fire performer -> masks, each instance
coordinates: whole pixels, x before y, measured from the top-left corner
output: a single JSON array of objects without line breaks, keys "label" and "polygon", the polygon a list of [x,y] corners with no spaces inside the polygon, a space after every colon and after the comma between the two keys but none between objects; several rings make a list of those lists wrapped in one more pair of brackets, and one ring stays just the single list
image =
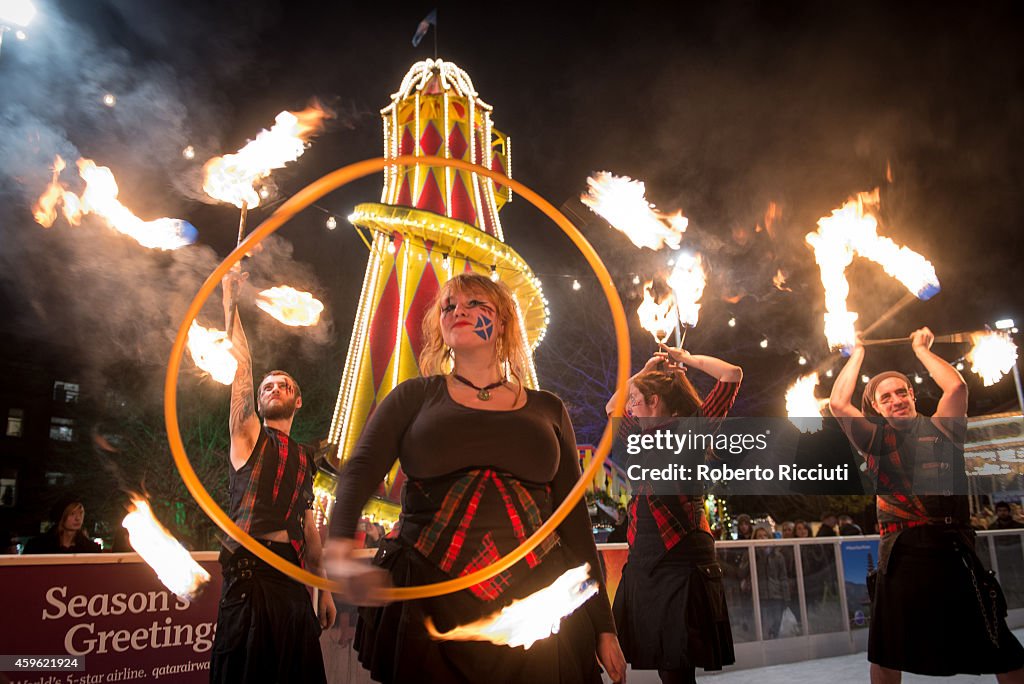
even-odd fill
[{"label": "fire performer", "polygon": [[[340,476],[327,553],[331,570],[350,556],[360,510],[398,457],[408,478],[402,493],[402,513],[396,529],[382,542],[374,561],[399,587],[433,583],[474,572],[514,549],[540,526],[581,477],[574,434],[566,409],[555,395],[523,387],[528,354],[509,288],[482,275],[463,273],[444,284],[423,318],[424,346],[419,360],[422,377],[402,382],[378,405]],[[433,641],[424,626],[428,616],[441,633],[479,619],[547,586],[569,568],[587,561],[595,574],[600,566],[585,504],[581,501],[552,536],[510,569],[469,589],[435,598],[397,603],[361,611],[355,646],[372,677],[381,682],[600,682],[595,653],[614,681],[625,682],[625,669],[605,588],[562,622],[560,630],[526,650],[480,642]],[[356,578],[349,582],[348,600],[366,602],[356,586],[372,584]]]},{"label": "fire performer", "polygon": [[[701,497],[688,494],[655,495],[637,490],[628,505],[628,562],[624,567],[613,610],[627,661],[635,669],[657,669],[663,684],[695,683],[695,666],[714,671],[735,662],[732,637],[722,586],[722,571],[715,554],[715,546]],[[677,416],[712,419],[712,433],[732,408],[742,379],[742,368],[710,356],[694,355],[682,349],[661,345],[662,351],[657,352],[629,382],[624,432],[644,429]],[[716,384],[703,400],[685,374],[686,368],[695,368],[715,378]],[[606,406],[609,415],[616,401],[613,395]]]},{"label": "fire performer", "polygon": [[942,391],[934,416],[919,415],[912,383],[904,374],[890,370],[872,377],[864,389],[860,410],[851,402],[865,355],[865,346],[858,341],[833,387],[829,406],[854,446],[864,454],[869,471],[876,482],[878,520],[882,537],[877,575],[868,582],[874,583],[868,646],[872,684],[899,683],[902,671],[935,676],[996,673],[998,682],[1024,682],[1024,650],[1005,624],[1006,604],[996,580],[984,569],[974,550],[975,533],[970,527],[967,494],[958,491],[966,478],[963,451],[967,410],[967,387],[962,377],[951,365],[930,350],[935,337],[928,328],[921,328],[910,335],[912,350]]},{"label": "fire performer", "polygon": [[[232,384],[229,420],[230,438],[230,515],[234,522],[276,554],[298,565],[301,558],[312,572],[321,572],[321,542],[313,511],[313,458],[311,450],[289,438],[295,412],[302,406],[301,391],[296,381],[286,372],[275,370],[267,374],[260,384],[255,404],[250,352],[236,309],[238,292],[244,276],[232,272],[223,282],[225,317],[239,364]],[[330,593],[320,593],[318,620],[306,587],[282,574],[234,542],[220,551],[223,585],[211,662],[211,681],[224,683],[286,681],[327,682],[319,640],[321,630],[332,626],[336,612]]]}]

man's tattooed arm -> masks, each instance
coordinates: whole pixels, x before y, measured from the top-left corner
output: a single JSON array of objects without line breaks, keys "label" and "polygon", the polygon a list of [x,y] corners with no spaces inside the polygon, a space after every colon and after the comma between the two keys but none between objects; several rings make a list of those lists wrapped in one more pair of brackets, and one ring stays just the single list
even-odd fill
[{"label": "man's tattooed arm", "polygon": [[251,358],[246,337],[237,312],[237,298],[244,276],[232,272],[224,280],[222,287],[224,291],[224,310],[229,339],[233,347],[233,353],[239,363],[232,383],[229,416],[229,431],[231,442],[231,461],[235,468],[241,467],[248,458],[259,436],[260,422],[256,412]]}]

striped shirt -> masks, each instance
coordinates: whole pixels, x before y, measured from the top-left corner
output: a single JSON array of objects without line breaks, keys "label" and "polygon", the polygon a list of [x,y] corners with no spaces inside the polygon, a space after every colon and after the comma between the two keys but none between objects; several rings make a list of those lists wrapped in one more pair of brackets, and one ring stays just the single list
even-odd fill
[{"label": "striped shirt", "polygon": [[[638,532],[643,533],[644,529],[657,532],[665,551],[672,550],[690,531],[699,530],[710,533],[710,527],[704,511],[703,498],[685,494],[669,496],[663,495],[653,495],[638,489],[628,505],[629,519],[627,541],[632,549],[636,543]],[[695,417],[709,419],[708,434],[717,432],[734,403],[741,383],[718,381],[704,400]],[[627,431],[638,431],[639,421],[630,416],[623,419],[623,428]],[[714,458],[713,452],[707,458]]]}]

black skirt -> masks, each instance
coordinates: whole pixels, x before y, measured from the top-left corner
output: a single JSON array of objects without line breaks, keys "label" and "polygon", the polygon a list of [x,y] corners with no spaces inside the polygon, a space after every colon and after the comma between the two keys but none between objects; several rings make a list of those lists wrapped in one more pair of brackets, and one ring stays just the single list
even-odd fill
[{"label": "black skirt", "polygon": [[735,661],[731,634],[721,581],[721,572],[716,560],[713,540],[706,532],[694,531],[668,552],[657,553],[652,545],[636,545],[632,548],[614,599],[613,612],[625,658],[633,669],[684,670],[699,666],[707,670],[716,670]]},{"label": "black skirt", "polygon": [[[573,565],[560,547],[553,550],[517,584],[506,589],[497,601],[483,602],[467,590],[433,598],[392,603],[382,607],[361,609],[355,640],[360,661],[374,680],[388,684],[431,682],[486,684],[525,682],[532,684],[599,684],[601,680],[596,655],[596,633],[584,605],[564,620],[558,633],[534,643],[530,648],[499,646],[484,642],[434,641],[424,627],[428,615],[439,631],[443,632],[490,615],[516,599],[527,596],[548,585]],[[395,586],[411,586],[439,582],[450,578],[399,539],[383,541],[374,563],[389,570]]]},{"label": "black skirt", "polygon": [[997,644],[993,642],[979,606],[979,597],[963,554],[964,547],[956,548],[956,535],[933,526],[923,526],[902,531],[892,550],[885,573],[879,573],[873,602],[868,643],[868,661],[884,667],[928,676],[950,676],[956,674],[984,674],[1008,672],[1024,666],[1024,649],[1008,628],[1004,619],[999,619],[993,635]]},{"label": "black skirt", "polygon": [[[232,555],[223,552],[221,561],[224,577],[216,631],[211,658],[210,681],[227,684],[250,683],[306,682],[310,683],[327,682],[319,640],[321,629],[313,608],[310,593],[306,586],[288,577],[256,557],[246,549],[241,548]],[[299,559],[290,543],[262,542],[271,550],[297,565]]]}]

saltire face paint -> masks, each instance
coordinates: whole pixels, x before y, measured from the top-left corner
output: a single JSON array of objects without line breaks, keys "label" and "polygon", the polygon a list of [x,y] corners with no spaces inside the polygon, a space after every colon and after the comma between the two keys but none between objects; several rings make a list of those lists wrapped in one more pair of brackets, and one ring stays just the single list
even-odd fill
[{"label": "saltire face paint", "polygon": [[493,320],[484,315],[479,315],[474,327],[474,332],[483,340],[489,340],[493,336],[494,330]]},{"label": "saltire face paint", "polygon": [[[463,309],[474,309],[478,311],[473,327],[474,333],[484,341],[488,341],[493,338],[495,331],[495,311],[493,305],[486,301],[482,301],[475,298],[463,303]],[[454,298],[449,298],[441,310],[442,317],[454,314],[457,305]]]}]

